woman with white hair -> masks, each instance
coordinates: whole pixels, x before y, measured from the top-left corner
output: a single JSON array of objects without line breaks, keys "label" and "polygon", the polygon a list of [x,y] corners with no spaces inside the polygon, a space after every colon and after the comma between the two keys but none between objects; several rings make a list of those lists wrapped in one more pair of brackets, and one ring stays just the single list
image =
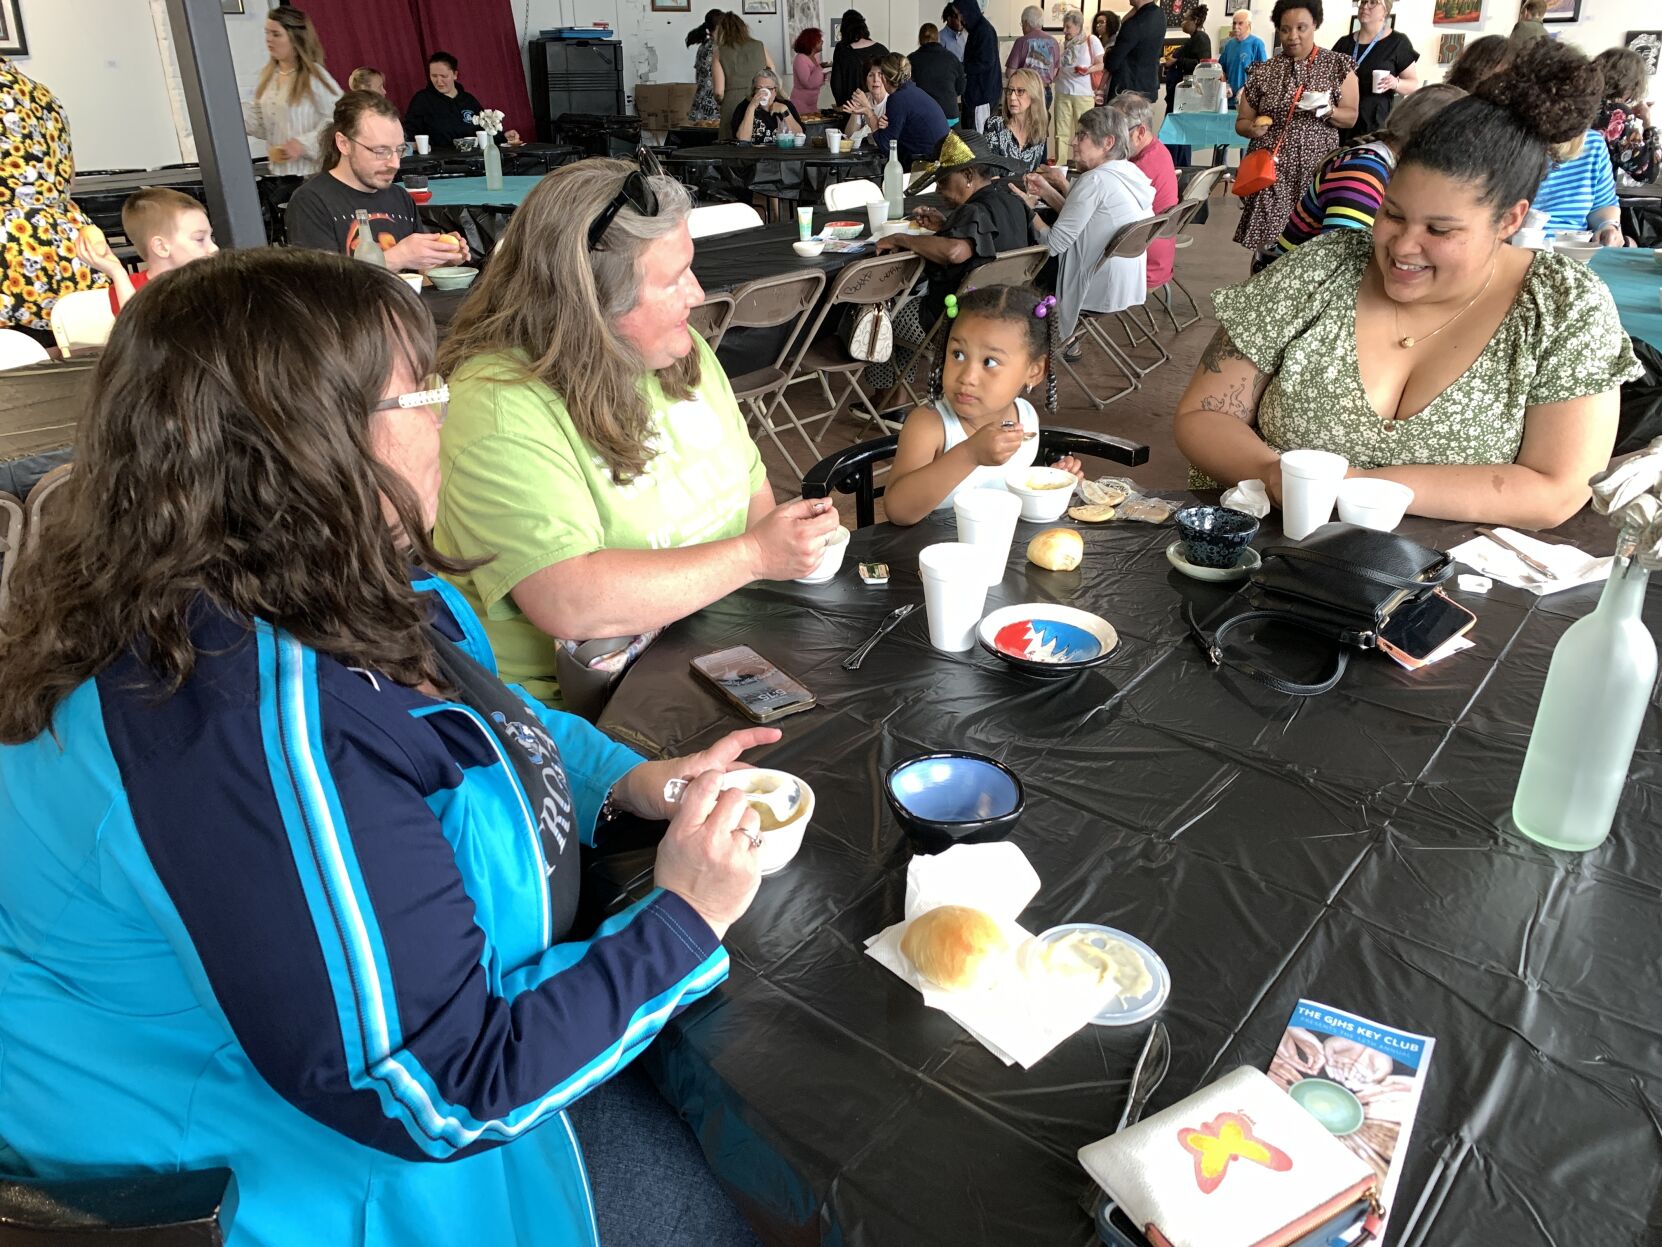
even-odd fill
[{"label": "woman with white hair", "polygon": [[686,323],[704,294],[691,270],[690,197],[674,178],[645,175],[626,161],[594,159],[566,166],[543,178],[516,211],[488,266],[453,321],[439,364],[450,385],[449,417],[442,431],[444,474],[434,541],[449,556],[482,563],[453,578],[489,636],[504,677],[552,706],[565,705],[555,667],[560,643],[649,634],[756,580],[789,580],[810,573],[839,523],[825,499],[776,505],[759,454],[716,356]]},{"label": "woman with white hair", "polygon": [[1056,160],[1064,166],[1069,162],[1071,141],[1079,118],[1094,106],[1093,74],[1102,73],[1104,50],[1096,36],[1085,32],[1082,13],[1071,9],[1063,17],[1064,40],[1061,66],[1055,82],[1055,115]]},{"label": "woman with white hair", "polygon": [[1057,40],[1043,30],[1043,12],[1038,6],[1030,5],[1023,9],[1020,18],[1022,33],[1013,43],[1005,65],[1007,76],[1023,68],[1031,70],[1039,76],[1045,88],[1045,101],[1048,108],[1051,101],[1051,89],[1056,79],[1061,62],[1061,48]]},{"label": "woman with white hair", "polygon": [[794,103],[781,95],[778,75],[771,69],[764,68],[753,75],[751,94],[735,111],[731,119],[735,140],[766,144],[780,133],[803,133],[801,117]]},{"label": "woman with white hair", "polygon": [[1047,227],[1035,212],[1031,222],[1037,237],[1057,260],[1058,333],[1064,337],[1074,334],[1081,311],[1108,313],[1141,304],[1147,296],[1146,255],[1103,260],[1107,245],[1122,227],[1153,215],[1154,186],[1132,162],[1130,127],[1122,110],[1101,106],[1080,116],[1074,137],[1074,162],[1081,171],[1063,189],[1041,173],[1030,173],[1025,180],[1027,194],[1057,210],[1055,222]]}]

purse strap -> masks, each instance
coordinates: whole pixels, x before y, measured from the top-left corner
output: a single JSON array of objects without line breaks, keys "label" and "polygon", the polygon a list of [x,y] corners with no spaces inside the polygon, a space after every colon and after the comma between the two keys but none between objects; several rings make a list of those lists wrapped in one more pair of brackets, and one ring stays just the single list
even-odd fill
[{"label": "purse strap", "polygon": [[1313,696],[1327,692],[1337,685],[1347,670],[1350,655],[1348,647],[1335,642],[1335,653],[1331,669],[1325,677],[1313,683],[1296,682],[1251,663],[1227,657],[1224,649],[1226,636],[1240,625],[1253,622],[1273,622],[1333,641],[1332,631],[1285,612],[1266,610],[1247,611],[1229,618],[1208,638],[1195,617],[1192,604],[1185,603],[1185,618],[1191,638],[1196,642],[1211,669],[1226,665],[1282,694],[1297,696]]},{"label": "purse strap", "polygon": [[1398,589],[1418,590],[1446,583],[1453,574],[1453,563],[1447,559],[1431,579],[1405,577],[1304,546],[1282,546],[1269,547],[1265,551],[1264,557],[1279,557],[1317,564],[1388,587]]}]

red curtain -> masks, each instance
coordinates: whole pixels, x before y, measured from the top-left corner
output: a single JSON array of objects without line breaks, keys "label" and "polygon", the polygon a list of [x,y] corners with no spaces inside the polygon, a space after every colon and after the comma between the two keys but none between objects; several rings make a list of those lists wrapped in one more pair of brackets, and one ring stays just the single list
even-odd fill
[{"label": "red curtain", "polygon": [[516,129],[528,140],[535,138],[519,36],[510,0],[300,0],[319,33],[330,72],[345,89],[351,70],[368,64],[385,73],[388,96],[403,112],[416,92],[427,85],[426,55],[435,48],[448,51],[460,61],[459,80],[486,107],[503,111],[506,128]]}]

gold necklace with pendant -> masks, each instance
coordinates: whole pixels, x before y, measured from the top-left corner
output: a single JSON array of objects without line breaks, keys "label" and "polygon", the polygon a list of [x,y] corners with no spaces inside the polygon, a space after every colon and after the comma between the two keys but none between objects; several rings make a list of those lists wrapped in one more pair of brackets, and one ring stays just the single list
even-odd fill
[{"label": "gold necklace with pendant", "polygon": [[[1423,337],[1416,338],[1414,335],[1400,336],[1397,344],[1404,349],[1409,349],[1439,334],[1473,306],[1486,292],[1492,281],[1497,265],[1492,261],[1489,273],[1482,287],[1472,299],[1441,325]],[[1400,306],[1393,301],[1393,319],[1394,327],[1400,330]]]}]

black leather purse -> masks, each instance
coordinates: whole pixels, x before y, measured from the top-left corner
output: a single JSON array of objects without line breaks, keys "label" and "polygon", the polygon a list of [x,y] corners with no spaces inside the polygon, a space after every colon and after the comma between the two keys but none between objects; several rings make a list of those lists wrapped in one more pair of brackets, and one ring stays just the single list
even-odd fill
[{"label": "black leather purse", "polygon": [[[1350,648],[1374,649],[1380,629],[1399,606],[1429,593],[1452,577],[1453,563],[1449,554],[1426,547],[1401,536],[1337,522],[1324,525],[1302,540],[1269,547],[1263,552],[1262,565],[1242,592],[1250,608],[1225,620],[1209,638],[1199,626],[1191,605],[1185,608],[1189,631],[1213,669],[1226,665],[1285,694],[1305,696],[1327,692],[1340,681],[1348,665]],[[1285,625],[1338,643],[1329,673],[1315,683],[1297,682],[1225,654],[1225,636],[1248,623]]]}]

